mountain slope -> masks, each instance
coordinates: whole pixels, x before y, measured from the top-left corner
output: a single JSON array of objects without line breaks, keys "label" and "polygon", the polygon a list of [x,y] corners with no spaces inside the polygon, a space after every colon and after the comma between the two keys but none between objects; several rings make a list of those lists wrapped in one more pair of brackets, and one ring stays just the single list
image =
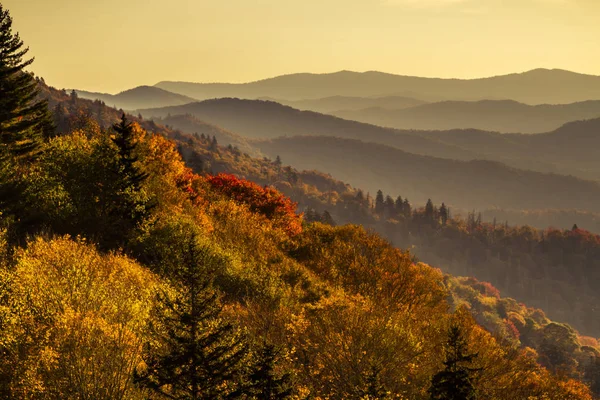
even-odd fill
[{"label": "mountain slope", "polygon": [[449,145],[406,132],[402,132],[372,125],[345,120],[331,116],[308,111],[300,111],[271,101],[245,100],[225,98],[205,101],[178,106],[138,110],[145,118],[163,118],[169,115],[189,114],[209,123],[216,125],[249,138],[271,138],[288,135],[290,136],[312,134],[337,136],[372,141],[398,147],[410,152],[459,159],[470,159],[477,158],[477,154]]},{"label": "mountain slope", "polygon": [[392,193],[401,193],[419,202],[424,202],[428,197],[439,198],[457,207],[483,209],[491,207],[527,209],[560,208],[571,208],[599,212],[600,206],[596,200],[600,195],[600,184],[571,177],[515,169],[496,162],[475,160],[467,162],[423,156],[407,153],[392,147],[355,140],[326,137],[305,136],[303,137],[280,138],[254,143],[264,153],[272,157],[279,155],[284,161],[298,168],[327,171],[337,178],[375,193],[379,189]]},{"label": "mountain slope", "polygon": [[568,103],[598,99],[600,88],[600,77],[559,70],[537,69],[522,73],[468,80],[454,79],[426,78],[396,75],[370,71],[362,73],[343,71],[327,74],[293,74],[242,84],[173,82],[167,81],[159,82],[156,86],[166,90],[199,99],[226,97],[256,98],[267,97],[291,100],[297,100],[335,96],[387,96],[410,92],[418,93],[421,98],[434,97],[458,100],[510,99],[530,104],[553,103]]},{"label": "mountain slope", "polygon": [[115,95],[110,94],[89,92],[78,90],[75,91],[79,96],[85,99],[96,100],[101,100],[109,106],[113,106],[127,110],[132,110],[140,108],[161,107],[184,104],[196,101],[195,99],[182,95],[174,93],[152,86],[141,86],[118,93]]},{"label": "mountain slope", "polygon": [[265,98],[261,100],[270,100],[301,110],[306,110],[330,114],[340,110],[361,110],[366,108],[377,107],[385,109],[402,109],[416,106],[428,103],[423,100],[415,98],[400,96],[370,97],[332,96],[324,98],[305,100],[293,101]]},{"label": "mountain slope", "polygon": [[509,133],[535,133],[548,132],[558,128],[567,122],[600,117],[600,101],[591,101],[561,105],[551,105],[547,104],[532,106],[512,101],[486,101],[468,102],[450,101],[421,105],[414,107],[392,110],[380,107],[374,107],[357,110],[349,109],[331,112],[331,114],[347,119],[400,129],[440,130],[472,128],[476,129]]}]

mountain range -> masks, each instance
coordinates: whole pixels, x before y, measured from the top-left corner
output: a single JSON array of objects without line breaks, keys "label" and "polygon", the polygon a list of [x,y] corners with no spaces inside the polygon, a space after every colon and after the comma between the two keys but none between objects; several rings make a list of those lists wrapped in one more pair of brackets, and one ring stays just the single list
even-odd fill
[{"label": "mountain range", "polygon": [[533,106],[510,100],[482,100],[477,102],[454,101],[447,101],[393,109],[380,106],[358,109],[345,109],[329,112],[331,114],[343,118],[388,127],[400,129],[435,130],[464,129],[469,128],[507,133],[538,133],[551,131],[568,122],[600,117],[600,100],[589,101],[566,104],[551,105],[547,104]]},{"label": "mountain range", "polygon": [[563,104],[598,99],[600,91],[600,76],[586,75],[558,69],[537,69],[526,72],[476,79],[452,79],[430,78],[396,75],[373,71],[363,73],[347,71],[325,74],[313,74],[305,73],[280,76],[248,83],[198,83],[165,81],[159,82],[155,86],[165,90],[201,100],[214,98],[231,97],[254,99],[264,97],[291,100],[313,99],[334,96],[356,96],[360,97],[383,96],[406,96],[424,99],[431,98],[454,100],[500,100],[509,99],[528,104]]}]

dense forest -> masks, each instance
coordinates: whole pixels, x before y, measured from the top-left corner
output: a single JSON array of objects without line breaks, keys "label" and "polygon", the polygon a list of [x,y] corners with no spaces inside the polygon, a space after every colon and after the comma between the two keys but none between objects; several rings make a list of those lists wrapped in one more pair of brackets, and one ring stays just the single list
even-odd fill
[{"label": "dense forest", "polygon": [[[348,399],[591,399],[600,392],[600,352],[597,339],[579,335],[572,327],[546,318],[543,312],[503,297],[492,285],[472,278],[456,278],[415,259],[411,252],[398,249],[381,236],[358,225],[333,226],[343,218],[333,206],[334,193],[318,189],[323,186],[337,187],[338,194],[357,198],[360,192],[317,172],[300,172],[272,160],[253,158],[232,145],[220,146],[216,136],[188,135],[105,106],[101,101],[80,100],[76,94],[53,89],[23,70],[32,63],[18,35],[12,32],[11,15],[0,6],[0,389],[0,397],[10,399],[237,399]],[[381,192],[373,201],[367,195],[357,212],[389,224],[400,218],[399,209],[412,219],[425,218],[433,228],[461,223],[431,204],[416,212],[405,199],[393,211]],[[306,201],[328,198],[325,211],[308,210],[304,216],[284,191],[305,193]],[[274,185],[265,186],[219,170],[226,167],[277,179]]]}]

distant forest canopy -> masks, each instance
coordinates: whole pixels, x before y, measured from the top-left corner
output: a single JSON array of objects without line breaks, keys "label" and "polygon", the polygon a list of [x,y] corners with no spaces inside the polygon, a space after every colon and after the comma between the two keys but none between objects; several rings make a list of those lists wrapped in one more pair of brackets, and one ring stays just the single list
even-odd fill
[{"label": "distant forest canopy", "polygon": [[296,136],[256,142],[256,146],[271,158],[279,155],[291,165],[301,169],[325,171],[342,180],[373,193],[380,189],[388,193],[400,192],[420,203],[424,203],[429,198],[442,198],[455,207],[469,210],[474,208],[479,210],[491,208],[532,210],[541,209],[576,209],[596,213],[600,212],[600,206],[596,200],[600,195],[600,182],[587,181],[568,176],[541,173],[511,168],[501,163],[479,160],[466,162],[411,154],[390,146],[355,140],[321,136]]}]

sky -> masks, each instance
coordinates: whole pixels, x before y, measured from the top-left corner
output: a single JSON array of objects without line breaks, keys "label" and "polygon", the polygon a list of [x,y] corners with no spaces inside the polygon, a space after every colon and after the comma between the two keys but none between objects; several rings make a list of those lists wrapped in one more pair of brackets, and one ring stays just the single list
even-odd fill
[{"label": "sky", "polygon": [[597,47],[600,36],[600,0],[0,0],[13,17],[13,30],[18,32],[36,59],[30,69],[54,87],[114,93],[141,85],[153,85],[162,80],[202,82],[247,82],[295,72],[327,73],[342,70],[363,71],[374,70],[404,75],[452,78],[470,78],[490,76],[541,68],[558,68],[600,76],[600,52]]}]

